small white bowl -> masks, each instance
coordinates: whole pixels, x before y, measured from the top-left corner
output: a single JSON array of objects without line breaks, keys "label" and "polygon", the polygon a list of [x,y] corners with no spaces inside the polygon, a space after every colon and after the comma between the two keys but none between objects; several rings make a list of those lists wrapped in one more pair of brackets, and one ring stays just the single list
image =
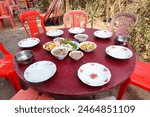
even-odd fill
[{"label": "small white bowl", "polygon": [[73,60],[77,60],[81,59],[84,55],[82,51],[73,51],[69,53],[69,55]]},{"label": "small white bowl", "polygon": [[77,34],[73,37],[76,39],[80,42],[86,41],[88,37],[88,35],[86,34]]},{"label": "small white bowl", "polygon": [[69,52],[67,48],[63,47],[57,47],[51,50],[51,54],[59,60],[62,60],[67,56],[68,52]]},{"label": "small white bowl", "polygon": [[94,51],[97,47],[97,45],[93,42],[89,41],[85,41],[85,42],[80,43],[79,48],[80,46],[80,49],[86,52],[90,52]]},{"label": "small white bowl", "polygon": [[54,38],[53,41],[53,42],[57,42],[61,44],[64,42],[65,38],[61,37],[56,37],[58,38]]}]

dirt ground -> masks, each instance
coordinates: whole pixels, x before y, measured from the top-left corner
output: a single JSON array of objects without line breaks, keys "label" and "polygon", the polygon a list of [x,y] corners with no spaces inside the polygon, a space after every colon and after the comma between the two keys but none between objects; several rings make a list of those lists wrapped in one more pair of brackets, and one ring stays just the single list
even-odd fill
[{"label": "dirt ground", "polygon": [[[10,23],[7,21],[5,21],[5,27],[3,27],[0,31],[0,42],[2,42],[5,47],[10,52],[14,54],[15,53],[16,53],[18,47],[17,45],[19,41],[27,37],[27,35],[24,29],[19,22],[18,18],[16,17],[15,19],[14,17],[15,27],[16,28],[12,29]],[[150,100],[150,92],[144,90],[134,86],[130,85],[128,88],[126,93],[123,99],[128,100]],[[15,92],[12,87],[8,80],[4,78],[0,78],[0,100],[7,100],[11,98],[15,93]],[[116,97],[118,92],[119,86],[117,86],[112,89],[102,93],[96,95],[96,99],[105,98],[103,97],[110,96],[114,96]],[[59,25],[61,26],[50,26],[46,27],[46,30],[54,29],[63,27],[63,25]],[[101,25],[101,23],[96,23],[98,24],[94,25],[94,28],[99,28]],[[78,98],[81,99],[88,99],[86,98]],[[62,98],[64,99],[68,99],[67,96],[66,98]],[[60,99],[59,97],[58,99]]]}]

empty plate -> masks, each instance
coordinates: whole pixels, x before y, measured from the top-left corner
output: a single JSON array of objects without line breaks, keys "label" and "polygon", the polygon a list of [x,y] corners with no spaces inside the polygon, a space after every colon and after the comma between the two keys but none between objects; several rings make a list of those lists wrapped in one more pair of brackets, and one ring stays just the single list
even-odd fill
[{"label": "empty plate", "polygon": [[84,28],[80,27],[73,27],[68,30],[71,34],[77,34],[82,33],[86,30]]},{"label": "empty plate", "polygon": [[104,39],[112,37],[113,33],[108,31],[98,30],[100,31],[95,31],[94,33],[94,37],[95,35],[96,37]]},{"label": "empty plate", "polygon": [[40,40],[37,38],[27,38],[22,40],[18,43],[18,45],[19,47],[24,48],[28,48],[33,47],[38,44],[39,44]]},{"label": "empty plate", "polygon": [[37,83],[45,81],[49,79],[55,74],[56,70],[57,69],[55,64],[53,62],[49,61],[41,61],[34,63],[29,66],[25,71],[24,73],[24,77],[28,82]]},{"label": "empty plate", "polygon": [[62,30],[51,30],[47,32],[46,31],[46,35],[52,37],[57,37],[63,34],[65,32]]},{"label": "empty plate", "polygon": [[132,57],[133,54],[131,50],[125,47],[116,45],[110,45],[112,46],[108,46],[106,49],[106,52],[108,55],[117,59],[127,59],[131,57]]},{"label": "empty plate", "polygon": [[91,63],[88,63],[84,64],[81,66],[80,67],[78,70],[78,76],[81,81],[86,84],[90,86],[102,86],[109,82],[111,77],[111,74],[109,69],[103,65],[98,63],[94,63],[95,62]]}]

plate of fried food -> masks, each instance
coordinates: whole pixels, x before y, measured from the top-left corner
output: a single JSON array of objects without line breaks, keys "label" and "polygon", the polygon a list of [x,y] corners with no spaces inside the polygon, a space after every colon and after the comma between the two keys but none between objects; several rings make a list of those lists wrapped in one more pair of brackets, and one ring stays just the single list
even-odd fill
[{"label": "plate of fried food", "polygon": [[85,42],[80,43],[79,48],[80,46],[80,49],[86,52],[90,52],[94,51],[97,47],[97,45],[93,42],[89,41],[85,41]]},{"label": "plate of fried food", "polygon": [[60,46],[60,43],[56,42],[49,41],[51,42],[48,42],[43,45],[43,49],[49,51],[50,51],[55,48]]}]

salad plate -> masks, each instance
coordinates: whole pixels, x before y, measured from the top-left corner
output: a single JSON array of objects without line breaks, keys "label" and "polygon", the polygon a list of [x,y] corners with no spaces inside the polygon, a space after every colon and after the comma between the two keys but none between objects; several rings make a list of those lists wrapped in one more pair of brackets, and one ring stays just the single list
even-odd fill
[{"label": "salad plate", "polygon": [[131,58],[133,54],[131,50],[125,47],[116,45],[110,45],[112,46],[108,46],[106,49],[106,53],[110,56],[117,59],[127,59]]},{"label": "salad plate", "polygon": [[64,41],[61,46],[64,47],[65,47],[70,51],[78,50],[79,48],[79,43],[75,41],[65,40]]},{"label": "salad plate", "polygon": [[52,78],[52,77],[55,73],[57,69],[55,64],[53,62],[49,61],[38,61],[40,62],[36,62],[32,64],[26,69],[24,73],[24,77],[28,82],[35,83],[39,83],[47,80],[51,78]]},{"label": "salad plate", "polygon": [[40,43],[40,40],[37,38],[28,38],[21,40],[18,44],[19,47],[24,48],[28,48],[33,47]]},{"label": "salad plate", "polygon": [[57,37],[63,34],[65,32],[62,30],[49,30],[51,31],[47,31],[46,34],[48,36],[53,37]]},{"label": "salad plate", "polygon": [[102,39],[106,39],[112,37],[113,33],[109,31],[99,30],[94,32],[94,36]]},{"label": "salad plate", "polygon": [[78,70],[78,76],[81,81],[86,84],[90,86],[96,87],[97,86],[102,86],[106,84],[110,81],[111,77],[111,74],[109,69],[103,65],[98,63],[90,62],[92,63],[88,63],[84,64],[81,66],[80,67]]},{"label": "salad plate", "polygon": [[77,34],[82,33],[86,30],[85,29],[81,27],[73,27],[68,30],[69,32],[69,33],[73,34]]}]

